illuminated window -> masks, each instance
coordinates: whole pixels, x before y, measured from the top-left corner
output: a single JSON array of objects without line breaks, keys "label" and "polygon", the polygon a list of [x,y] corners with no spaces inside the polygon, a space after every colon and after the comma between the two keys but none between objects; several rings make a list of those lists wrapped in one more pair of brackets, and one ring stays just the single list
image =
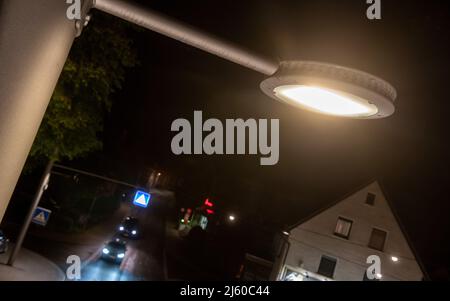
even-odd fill
[{"label": "illuminated window", "polygon": [[291,270],[291,269],[286,268],[285,271],[283,279],[283,281],[302,281],[303,279],[302,275],[299,272]]},{"label": "illuminated window", "polygon": [[366,204],[373,206],[374,206],[376,197],[376,195],[372,193],[368,193],[366,199]]},{"label": "illuminated window", "polygon": [[384,249],[386,239],[387,235],[387,232],[374,228],[373,228],[368,247],[376,250],[383,251]]},{"label": "illuminated window", "polygon": [[352,223],[354,223],[350,220],[340,217],[339,217],[335,228],[334,235],[339,236],[339,237],[348,239],[351,231]]}]

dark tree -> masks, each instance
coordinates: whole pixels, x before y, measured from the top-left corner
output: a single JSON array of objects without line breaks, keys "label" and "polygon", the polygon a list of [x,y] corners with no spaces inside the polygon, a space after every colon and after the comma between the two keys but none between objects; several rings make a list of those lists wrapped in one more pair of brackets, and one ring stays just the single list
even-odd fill
[{"label": "dark tree", "polygon": [[97,14],[79,38],[75,41],[49,105],[32,148],[27,165],[28,170],[52,157],[58,160],[79,158],[102,148],[101,134],[105,115],[110,111],[112,105],[111,94],[121,88],[127,68],[137,65],[137,53],[133,47],[133,43],[129,33],[134,30],[131,26],[124,23],[117,19],[101,14]]}]

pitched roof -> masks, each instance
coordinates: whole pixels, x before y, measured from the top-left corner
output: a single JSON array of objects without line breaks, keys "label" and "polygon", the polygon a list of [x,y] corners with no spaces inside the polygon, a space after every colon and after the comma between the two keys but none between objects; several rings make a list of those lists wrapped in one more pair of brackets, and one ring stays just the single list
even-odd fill
[{"label": "pitched roof", "polygon": [[289,231],[308,221],[316,216],[329,209],[341,202],[345,200],[357,192],[365,188],[374,183],[377,183],[381,190],[384,195],[389,207],[397,222],[404,237],[416,260],[426,281],[430,279],[428,274],[423,263],[420,258],[418,253],[413,244],[395,208],[390,200],[390,198],[386,192],[386,190],[379,180],[375,179],[372,179],[351,192],[344,195],[344,196],[314,212],[308,216],[302,219],[298,222],[288,227]]}]

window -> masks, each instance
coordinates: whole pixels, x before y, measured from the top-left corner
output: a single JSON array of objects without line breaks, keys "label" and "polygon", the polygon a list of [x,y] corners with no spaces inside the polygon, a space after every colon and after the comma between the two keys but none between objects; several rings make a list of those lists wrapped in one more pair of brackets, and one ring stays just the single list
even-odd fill
[{"label": "window", "polygon": [[349,237],[352,225],[353,222],[350,220],[340,217],[339,217],[337,221],[336,227],[334,233],[334,235],[344,238],[348,239]]},{"label": "window", "polygon": [[383,251],[386,239],[387,233],[387,232],[377,229],[373,228],[368,247],[376,250]]},{"label": "window", "polygon": [[366,197],[366,204],[371,205],[369,206],[374,206],[376,197],[376,195],[372,193],[368,193]]},{"label": "window", "polygon": [[336,259],[326,256],[322,256],[319,267],[318,272],[318,274],[322,275],[329,278],[333,278],[334,273],[337,261]]},{"label": "window", "polygon": [[286,268],[284,278],[283,276],[283,281],[298,281],[303,278],[302,277],[300,273],[296,271],[292,270],[288,268]]}]

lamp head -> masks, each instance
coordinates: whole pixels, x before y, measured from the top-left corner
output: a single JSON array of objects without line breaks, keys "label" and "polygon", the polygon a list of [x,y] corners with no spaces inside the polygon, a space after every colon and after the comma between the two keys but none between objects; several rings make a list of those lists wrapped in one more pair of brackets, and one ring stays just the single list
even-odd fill
[{"label": "lamp head", "polygon": [[394,104],[397,94],[395,90],[390,84],[383,80],[367,73],[352,69],[335,65],[308,61],[287,61],[281,63],[277,72],[271,77],[261,82],[261,88],[264,93],[277,100],[300,108],[319,113],[342,117],[360,119],[376,119],[388,117],[394,113],[395,109]]}]

